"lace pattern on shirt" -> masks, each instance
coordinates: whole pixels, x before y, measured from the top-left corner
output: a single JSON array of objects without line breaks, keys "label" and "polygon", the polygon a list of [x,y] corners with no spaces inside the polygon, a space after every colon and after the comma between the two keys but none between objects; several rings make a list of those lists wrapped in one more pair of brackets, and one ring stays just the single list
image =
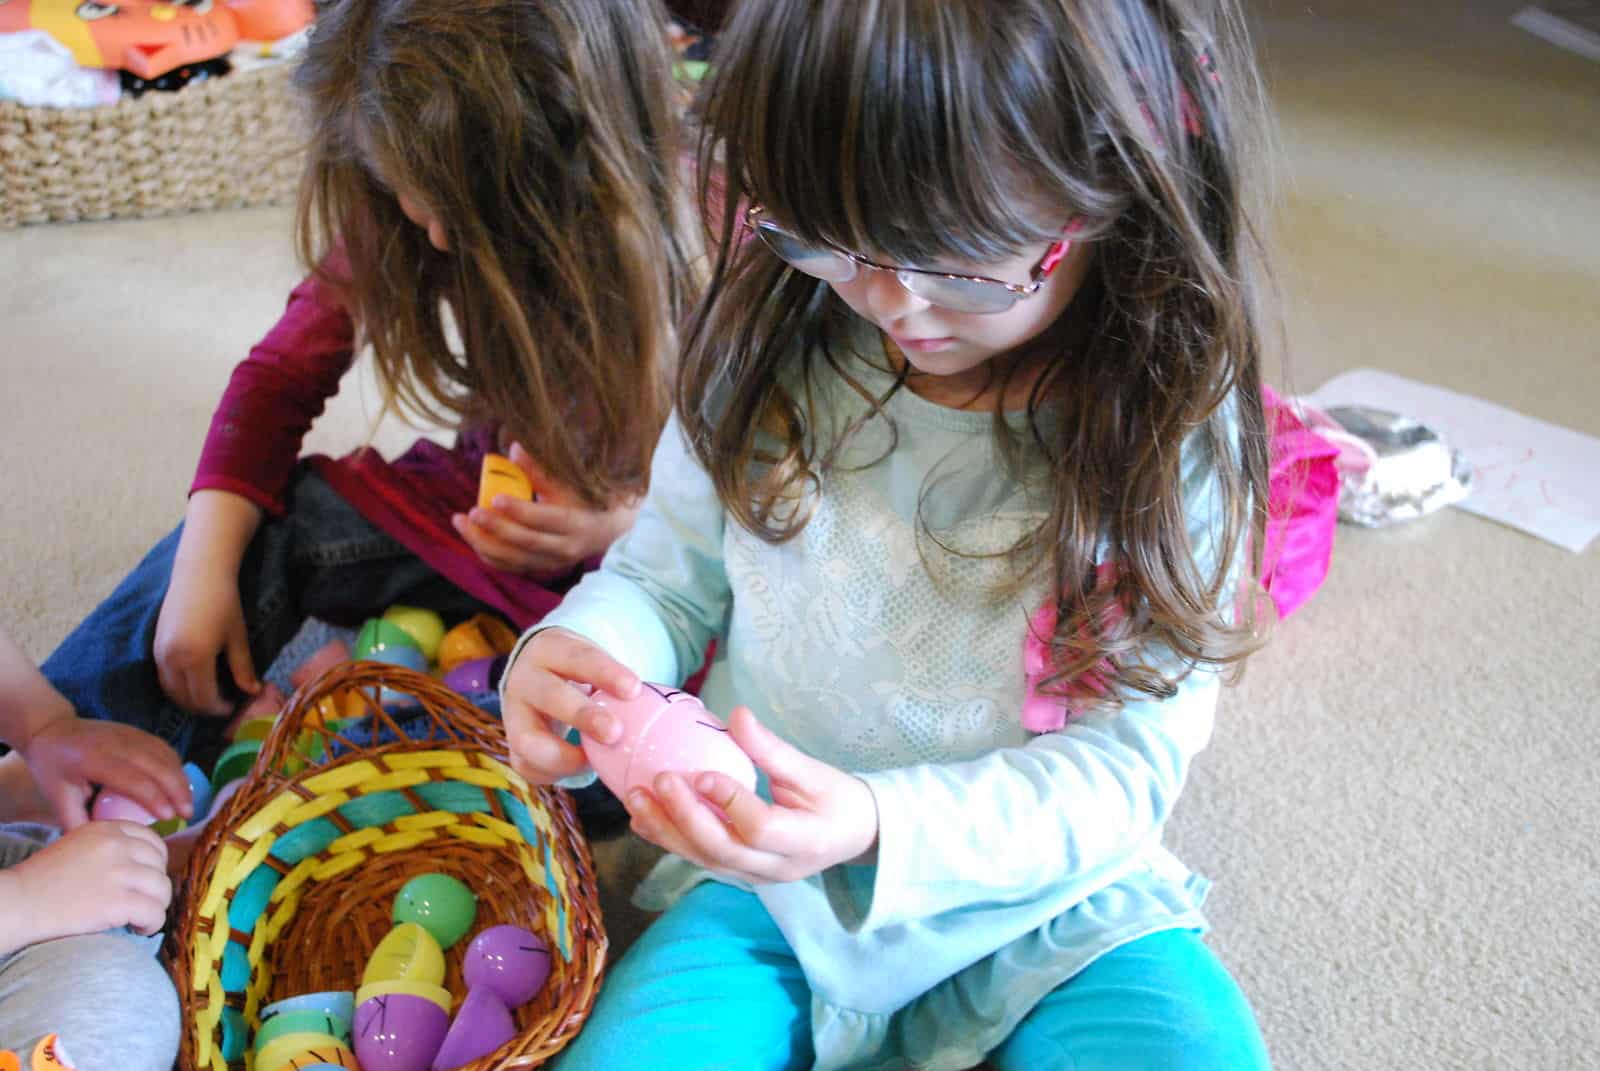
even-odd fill
[{"label": "lace pattern on shirt", "polygon": [[832,472],[808,526],[793,541],[773,546],[730,524],[725,539],[725,563],[735,594],[729,645],[752,670],[737,677],[765,691],[747,701],[783,735],[814,757],[855,772],[968,759],[1026,740],[1018,719],[1023,696],[1022,648],[1027,612],[1043,589],[1036,583],[998,593],[1016,568],[1003,555],[1042,520],[1017,494],[999,508],[938,533],[940,541],[965,553],[952,554],[924,535],[919,556],[915,517],[900,516],[871,479],[853,472]]}]

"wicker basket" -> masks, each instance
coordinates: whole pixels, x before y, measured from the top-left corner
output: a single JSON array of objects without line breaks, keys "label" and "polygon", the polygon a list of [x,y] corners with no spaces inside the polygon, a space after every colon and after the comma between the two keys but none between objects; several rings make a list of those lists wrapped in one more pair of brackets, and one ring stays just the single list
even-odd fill
[{"label": "wicker basket", "polygon": [[184,87],[176,92],[152,92],[100,108],[25,107],[9,101],[0,102],[0,228],[29,223],[151,216],[217,208],[277,203],[294,197],[303,167],[303,128],[289,82],[289,65],[282,64],[237,72]]},{"label": "wicker basket", "polygon": [[[599,914],[592,861],[566,792],[530,786],[498,758],[506,749],[502,726],[431,678],[397,667],[359,661],[335,667],[297,693],[265,742],[249,777],[206,826],[189,864],[166,949],[185,1018],[178,1065],[182,1071],[225,1071],[223,1016],[254,1029],[263,1005],[303,993],[355,989],[370,952],[389,930],[395,893],[410,878],[424,872],[446,872],[466,882],[479,897],[475,931],[495,923],[512,923],[542,934],[552,948],[553,971],[539,996],[515,1012],[520,1035],[496,1052],[467,1066],[473,1071],[536,1067],[563,1048],[586,1019],[602,976],[607,944]],[[321,725],[321,700],[359,694],[367,714],[342,730]],[[448,951],[446,987],[462,998],[462,943]],[[405,717],[411,738],[402,735],[394,713],[394,691],[409,693],[421,704]]]}]

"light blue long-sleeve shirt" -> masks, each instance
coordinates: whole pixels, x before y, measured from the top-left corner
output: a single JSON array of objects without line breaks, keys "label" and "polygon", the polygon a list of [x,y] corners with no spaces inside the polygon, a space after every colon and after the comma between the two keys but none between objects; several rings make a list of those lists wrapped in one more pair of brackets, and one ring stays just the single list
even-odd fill
[{"label": "light blue long-sleeve shirt", "polygon": [[[806,529],[786,544],[766,544],[730,520],[672,420],[657,447],[649,494],[632,529],[539,627],[559,626],[589,638],[647,680],[676,684],[698,667],[709,640],[720,640],[701,698],[721,715],[742,703],[801,751],[862,777],[872,791],[879,817],[878,861],[756,890],[798,955],[812,989],[816,1068],[967,1067],[1004,1039],[1040,998],[1110,948],[1162,928],[1204,926],[1199,907],[1207,886],[1160,846],[1162,831],[1194,757],[1210,737],[1218,685],[1213,673],[1191,673],[1171,699],[1136,701],[1036,737],[1022,729],[1023,643],[1028,616],[1044,601],[1046,567],[1019,577],[1003,552],[1037,527],[1048,506],[1048,474],[1035,470],[1013,480],[994,451],[991,414],[946,409],[902,389],[889,399],[885,419],[870,421],[821,480]],[[1184,450],[1185,489],[1196,553],[1210,557],[1213,474],[1208,450],[1197,437]],[[836,380],[819,386],[825,412],[816,434],[828,436],[864,410],[860,396]],[[657,909],[703,873],[669,856],[640,892]],[[888,389],[889,376],[855,361],[851,370],[874,392]]]}]

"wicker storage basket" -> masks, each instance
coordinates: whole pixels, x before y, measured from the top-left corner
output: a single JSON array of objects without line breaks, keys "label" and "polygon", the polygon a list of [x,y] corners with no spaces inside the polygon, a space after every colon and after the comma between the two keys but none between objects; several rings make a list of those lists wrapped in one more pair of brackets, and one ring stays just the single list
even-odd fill
[{"label": "wicker storage basket", "polygon": [[[261,1006],[293,995],[356,988],[368,956],[389,929],[396,890],[420,872],[443,872],[463,880],[479,897],[474,933],[493,923],[514,923],[544,936],[552,951],[552,972],[539,996],[515,1012],[520,1035],[497,1051],[467,1066],[473,1071],[537,1067],[563,1047],[587,1018],[603,971],[607,943],[599,916],[592,860],[567,795],[558,789],[531,787],[497,757],[506,753],[503,727],[430,677],[393,666],[358,661],[336,667],[295,694],[263,746],[251,774],[207,825],[190,861],[166,947],[185,1018],[178,1065],[182,1071],[225,1071],[224,1032],[256,1027]],[[366,717],[342,730],[322,726],[320,713],[352,692],[360,697]],[[446,985],[460,1002],[463,940],[448,952]],[[387,713],[378,698],[394,709],[395,692],[408,693],[420,704],[408,714]],[[404,718],[412,737],[400,736],[396,717]]]},{"label": "wicker storage basket", "polygon": [[0,100],[0,228],[29,223],[162,215],[198,210],[274,203],[293,198],[303,166],[303,128],[289,82],[289,64],[245,70],[189,85],[176,92],[154,91],[98,109],[27,107]]}]

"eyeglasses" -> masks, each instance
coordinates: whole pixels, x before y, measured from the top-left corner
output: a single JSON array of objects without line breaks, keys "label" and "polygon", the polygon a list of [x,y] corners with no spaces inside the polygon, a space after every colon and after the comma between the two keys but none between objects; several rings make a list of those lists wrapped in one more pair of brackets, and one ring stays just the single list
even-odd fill
[{"label": "eyeglasses", "polygon": [[831,245],[808,243],[765,218],[761,207],[753,204],[745,213],[745,222],[777,257],[804,274],[831,283],[844,283],[855,279],[863,267],[893,273],[899,284],[908,292],[936,306],[962,313],[990,314],[1006,311],[1021,300],[1034,295],[1071,249],[1073,237],[1083,229],[1083,219],[1075,216],[1031,271],[1029,284],[1015,284],[984,276],[954,274],[925,269],[881,264]]}]

